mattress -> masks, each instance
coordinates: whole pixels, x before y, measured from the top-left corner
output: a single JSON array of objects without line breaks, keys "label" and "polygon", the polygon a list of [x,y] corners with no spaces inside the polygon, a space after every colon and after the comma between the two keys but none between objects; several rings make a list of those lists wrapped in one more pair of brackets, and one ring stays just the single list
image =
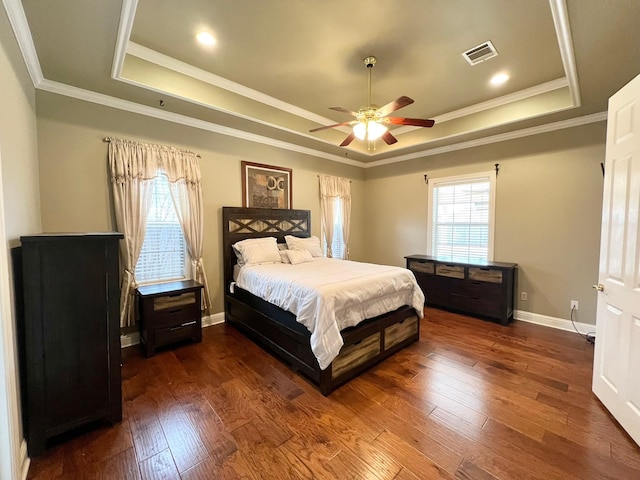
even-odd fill
[{"label": "mattress", "polygon": [[423,317],[424,296],[411,271],[404,268],[317,257],[316,261],[294,265],[281,263],[243,266],[237,273],[236,281],[238,286],[263,299],[296,315],[297,321],[305,326],[311,333],[310,343],[321,369],[325,369],[339,353],[343,343],[340,330],[357,325],[362,321],[397,309],[405,305],[413,306],[419,318]]}]

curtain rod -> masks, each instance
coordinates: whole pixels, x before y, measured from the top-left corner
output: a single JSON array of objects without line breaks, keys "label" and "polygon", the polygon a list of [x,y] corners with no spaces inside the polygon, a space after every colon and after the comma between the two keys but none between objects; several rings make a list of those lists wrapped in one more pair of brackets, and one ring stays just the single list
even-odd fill
[{"label": "curtain rod", "polygon": [[[112,139],[111,137],[104,137],[103,140],[103,142],[107,143],[111,143]],[[200,154],[193,152],[191,152],[187,150],[184,151],[188,151],[190,153],[196,153],[194,154],[198,157],[196,158],[201,158]],[[176,148],[175,146],[174,148]]]}]

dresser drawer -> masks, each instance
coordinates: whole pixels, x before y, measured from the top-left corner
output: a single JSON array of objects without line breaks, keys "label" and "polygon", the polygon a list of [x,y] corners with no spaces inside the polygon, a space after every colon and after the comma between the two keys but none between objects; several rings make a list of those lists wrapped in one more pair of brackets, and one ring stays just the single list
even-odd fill
[{"label": "dresser drawer", "polygon": [[498,269],[485,268],[477,267],[469,267],[468,272],[468,276],[470,280],[495,283],[501,284],[503,281],[503,271]]},{"label": "dresser drawer", "polygon": [[192,304],[190,305],[186,305],[156,311],[153,322],[155,326],[160,328],[165,327],[176,326],[200,317],[200,311],[197,304]]},{"label": "dresser drawer", "polygon": [[484,298],[495,301],[499,301],[503,298],[502,285],[497,283],[492,283],[480,281],[470,281],[466,283],[465,288],[461,292],[468,296]]},{"label": "dresser drawer", "polygon": [[453,278],[461,279],[465,278],[465,266],[442,264],[435,264],[435,271],[436,275]]},{"label": "dresser drawer", "polygon": [[412,259],[408,261],[408,267],[411,271],[427,274],[434,274],[435,270],[435,266],[433,262],[429,262]]},{"label": "dresser drawer", "polygon": [[157,347],[171,344],[179,341],[196,338],[200,327],[195,319],[194,320],[190,322],[185,322],[184,324],[175,327],[156,330],[155,335],[155,346]]},{"label": "dresser drawer", "polygon": [[176,310],[176,308],[192,306],[192,305],[196,304],[196,292],[185,292],[185,293],[174,295],[161,296],[153,299],[153,309],[159,314],[167,310]]}]

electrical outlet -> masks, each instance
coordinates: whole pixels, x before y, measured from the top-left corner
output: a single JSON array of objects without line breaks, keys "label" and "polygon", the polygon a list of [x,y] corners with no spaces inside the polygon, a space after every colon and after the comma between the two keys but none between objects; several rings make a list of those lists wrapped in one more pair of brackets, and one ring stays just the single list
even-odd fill
[{"label": "electrical outlet", "polygon": [[523,301],[527,301],[528,300],[528,296],[527,292],[522,291],[520,295],[520,299]]},{"label": "electrical outlet", "polygon": [[579,308],[579,302],[576,300],[571,300],[571,309],[574,310],[578,310]]}]

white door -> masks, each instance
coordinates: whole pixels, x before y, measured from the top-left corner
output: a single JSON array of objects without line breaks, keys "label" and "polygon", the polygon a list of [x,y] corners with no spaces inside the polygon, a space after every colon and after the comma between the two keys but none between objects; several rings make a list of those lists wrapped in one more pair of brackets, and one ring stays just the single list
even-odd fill
[{"label": "white door", "polygon": [[606,407],[635,441],[640,445],[640,75],[609,99],[602,228],[597,309],[595,353],[592,390]]}]

